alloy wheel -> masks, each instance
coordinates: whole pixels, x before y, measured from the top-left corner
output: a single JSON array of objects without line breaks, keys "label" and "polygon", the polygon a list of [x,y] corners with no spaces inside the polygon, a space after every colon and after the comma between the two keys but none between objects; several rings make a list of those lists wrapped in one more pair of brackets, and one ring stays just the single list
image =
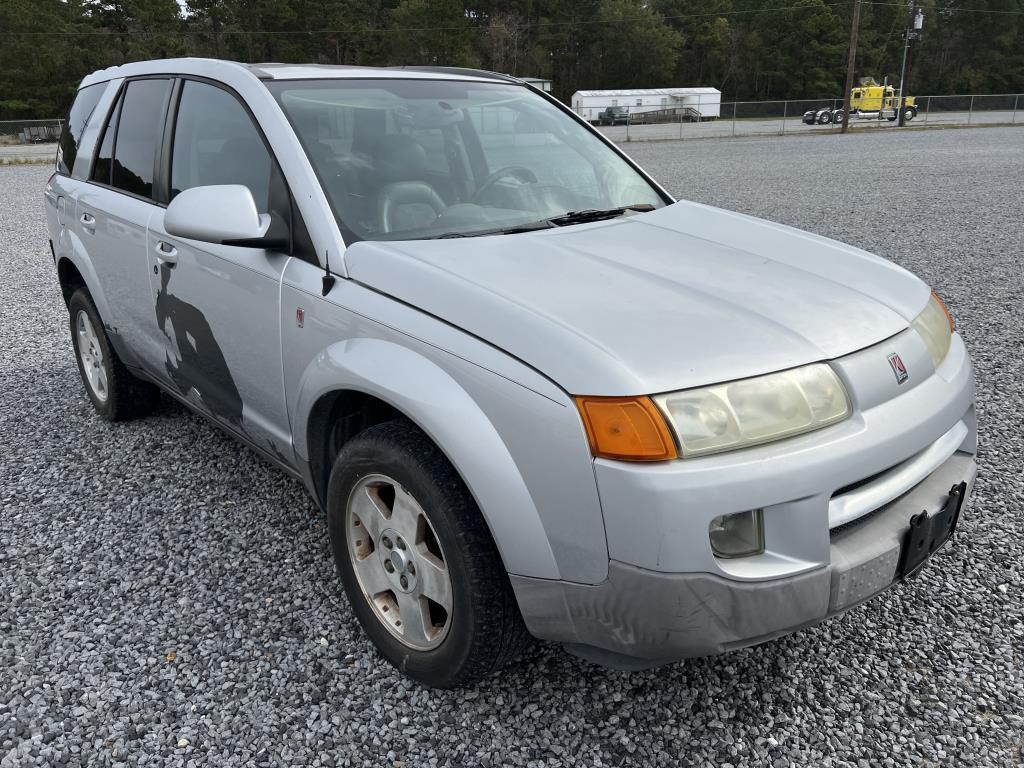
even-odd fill
[{"label": "alloy wheel", "polygon": [[352,490],[346,506],[346,534],[348,555],[362,592],[378,620],[404,645],[420,651],[436,648],[444,639],[450,627],[453,602],[452,582],[443,550],[425,511],[415,498],[396,481],[384,475],[376,474],[363,477]]},{"label": "alloy wheel", "polygon": [[108,395],[108,384],[102,349],[95,329],[86,311],[79,311],[76,320],[76,330],[79,354],[83,370],[89,386],[95,397],[101,402],[106,402]]}]

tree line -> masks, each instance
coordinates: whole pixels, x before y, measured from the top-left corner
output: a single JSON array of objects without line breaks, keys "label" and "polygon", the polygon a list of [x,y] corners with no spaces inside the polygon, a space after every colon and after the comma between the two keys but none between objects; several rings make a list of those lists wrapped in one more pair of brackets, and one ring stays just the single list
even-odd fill
[{"label": "tree line", "polygon": [[[51,117],[64,113],[82,76],[94,70],[134,60],[180,56],[209,56],[244,61],[311,62],[328,64],[465,66],[553,80],[555,94],[566,101],[578,89],[684,86],[713,86],[723,91],[725,100],[815,99],[841,97],[854,0],[481,0],[189,0],[181,5],[175,0],[0,0],[0,119]],[[924,36],[913,50],[913,91],[920,94],[1024,92],[1024,0],[923,0]],[[856,74],[897,81],[903,49],[902,32],[909,24],[913,7],[904,1],[867,2],[862,7]]]}]

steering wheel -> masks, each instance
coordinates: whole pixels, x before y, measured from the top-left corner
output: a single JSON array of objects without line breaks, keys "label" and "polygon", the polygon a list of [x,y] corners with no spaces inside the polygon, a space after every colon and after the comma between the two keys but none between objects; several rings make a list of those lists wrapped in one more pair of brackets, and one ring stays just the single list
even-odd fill
[{"label": "steering wheel", "polygon": [[524,184],[531,183],[537,183],[538,180],[536,174],[531,170],[522,166],[511,165],[499,169],[489,175],[473,195],[473,200],[478,200],[486,194],[500,180],[506,178],[515,178]]}]

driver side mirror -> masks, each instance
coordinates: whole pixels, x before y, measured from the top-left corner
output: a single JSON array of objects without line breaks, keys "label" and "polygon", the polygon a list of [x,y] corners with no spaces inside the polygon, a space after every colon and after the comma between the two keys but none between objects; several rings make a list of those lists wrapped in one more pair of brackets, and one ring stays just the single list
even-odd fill
[{"label": "driver side mirror", "polygon": [[260,248],[282,248],[287,246],[287,239],[270,235],[272,220],[271,214],[258,212],[251,191],[244,185],[230,184],[194,187],[180,192],[169,204],[164,215],[164,229],[172,236],[218,244]]}]

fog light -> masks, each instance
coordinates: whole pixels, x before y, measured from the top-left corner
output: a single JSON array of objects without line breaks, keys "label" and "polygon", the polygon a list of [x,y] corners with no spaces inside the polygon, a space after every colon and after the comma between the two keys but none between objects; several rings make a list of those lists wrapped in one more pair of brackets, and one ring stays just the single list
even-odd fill
[{"label": "fog light", "polygon": [[715,555],[722,558],[735,558],[755,555],[764,552],[764,546],[762,509],[756,509],[717,517],[712,520],[709,529],[710,542]]}]

